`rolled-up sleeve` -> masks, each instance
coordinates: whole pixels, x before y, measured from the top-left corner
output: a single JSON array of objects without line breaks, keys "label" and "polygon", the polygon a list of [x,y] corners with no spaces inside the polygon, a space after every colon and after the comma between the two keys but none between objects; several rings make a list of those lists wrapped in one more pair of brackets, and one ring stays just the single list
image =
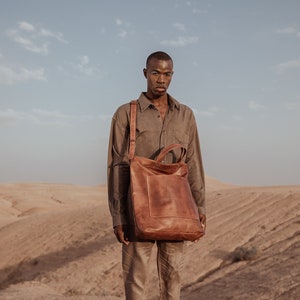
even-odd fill
[{"label": "rolled-up sleeve", "polygon": [[200,142],[197,127],[197,125],[193,114],[190,121],[191,122],[189,140],[189,144],[187,148],[187,153],[186,162],[188,166],[189,174],[189,182],[194,199],[198,208],[199,214],[206,214],[205,188],[205,183],[204,170],[202,161],[202,157],[200,147]]},{"label": "rolled-up sleeve", "polygon": [[127,198],[130,181],[130,172],[128,158],[128,136],[129,132],[128,125],[127,114],[120,115],[119,111],[117,111],[112,118],[109,143],[108,147],[107,172],[108,199],[110,212],[112,217],[113,226],[127,224],[128,220],[127,215]]}]

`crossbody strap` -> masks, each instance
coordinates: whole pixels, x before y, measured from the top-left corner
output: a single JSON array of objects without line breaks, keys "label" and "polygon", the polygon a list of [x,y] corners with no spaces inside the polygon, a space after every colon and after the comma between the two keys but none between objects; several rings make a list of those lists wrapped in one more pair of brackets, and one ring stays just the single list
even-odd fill
[{"label": "crossbody strap", "polygon": [[136,140],[136,116],[137,106],[137,102],[136,100],[132,100],[130,103],[130,136],[129,155],[129,160],[132,160],[134,156],[135,152]]}]

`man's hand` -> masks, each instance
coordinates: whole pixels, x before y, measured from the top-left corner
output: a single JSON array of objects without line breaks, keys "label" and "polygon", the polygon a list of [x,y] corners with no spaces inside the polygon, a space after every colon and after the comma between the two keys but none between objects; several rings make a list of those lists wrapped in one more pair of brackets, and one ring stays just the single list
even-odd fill
[{"label": "man's hand", "polygon": [[203,235],[198,239],[193,242],[198,242],[202,236],[203,237],[205,235],[206,225],[206,215],[202,214],[199,214],[199,217],[201,225],[203,228]]},{"label": "man's hand", "polygon": [[204,230],[205,233],[206,225],[206,215],[202,214],[199,214],[199,218],[202,226]]},{"label": "man's hand", "polygon": [[114,233],[117,238],[119,242],[125,244],[126,246],[130,243],[128,239],[128,230],[126,225],[119,225],[114,227]]}]

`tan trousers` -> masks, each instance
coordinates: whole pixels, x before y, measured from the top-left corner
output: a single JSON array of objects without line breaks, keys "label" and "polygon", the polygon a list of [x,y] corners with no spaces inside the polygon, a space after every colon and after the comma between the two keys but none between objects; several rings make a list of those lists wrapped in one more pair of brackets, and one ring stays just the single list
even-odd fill
[{"label": "tan trousers", "polygon": [[[122,262],[126,299],[129,300],[142,300],[146,299],[144,293],[148,267],[148,265],[152,250],[155,242],[132,242],[127,246],[123,244],[122,253]],[[180,281],[180,273],[182,265],[183,242],[173,242],[157,241],[157,266],[160,290],[160,300],[180,300],[180,290],[181,286]]]}]

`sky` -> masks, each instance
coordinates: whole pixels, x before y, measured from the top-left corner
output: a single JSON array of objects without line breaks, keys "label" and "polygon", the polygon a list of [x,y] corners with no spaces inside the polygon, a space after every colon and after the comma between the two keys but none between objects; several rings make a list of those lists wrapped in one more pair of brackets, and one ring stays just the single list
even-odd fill
[{"label": "sky", "polygon": [[0,183],[15,182],[45,182],[90,185],[106,184],[107,148],[111,118],[117,107],[139,96],[141,92],[146,90],[146,81],[142,73],[147,56],[154,51],[162,50],[170,54],[174,62],[174,76],[168,92],[178,100],[192,108],[198,125],[205,173],[221,181],[239,185],[300,185],[300,0],[225,0],[154,0],[150,1],[134,0],[86,0],[0,0]]}]

